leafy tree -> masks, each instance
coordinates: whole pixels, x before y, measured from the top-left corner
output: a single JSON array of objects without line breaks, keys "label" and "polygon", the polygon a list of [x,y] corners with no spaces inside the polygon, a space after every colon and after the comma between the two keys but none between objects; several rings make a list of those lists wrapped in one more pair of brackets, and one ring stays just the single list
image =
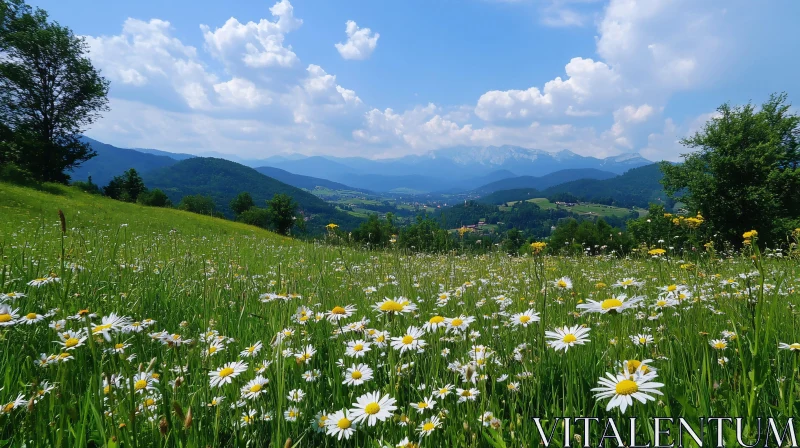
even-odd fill
[{"label": "leafy tree", "polygon": [[270,217],[267,209],[258,207],[251,207],[237,215],[237,221],[247,224],[263,228],[268,228],[270,221]]},{"label": "leafy tree", "polygon": [[166,194],[160,189],[155,189],[143,192],[138,196],[137,201],[138,203],[146,206],[159,207],[170,207],[172,204],[170,200]]},{"label": "leafy tree", "polygon": [[84,39],[75,35],[70,29],[49,21],[47,13],[40,9],[33,10],[19,0],[0,0],[0,122],[4,124],[0,133],[0,160],[13,162],[42,181],[68,182],[70,176],[64,172],[96,155],[89,145],[78,139],[84,129],[99,117],[99,112],[107,110],[108,83],[93,66],[86,55],[88,48]]},{"label": "leafy tree", "polygon": [[211,197],[197,194],[199,195],[188,195],[183,197],[178,207],[179,209],[199,214],[208,215],[213,215],[215,207],[214,201]]},{"label": "leafy tree", "polygon": [[401,229],[398,239],[398,246],[415,252],[440,252],[452,249],[455,245],[447,230],[441,228],[436,221],[427,216],[418,215],[415,223]]},{"label": "leafy tree", "polygon": [[284,235],[288,235],[290,230],[294,226],[296,218],[295,214],[298,208],[298,205],[291,196],[284,194],[275,194],[267,203],[267,210],[272,224],[277,233]]},{"label": "leafy tree", "polygon": [[141,177],[135,169],[131,168],[120,176],[115,176],[103,190],[105,195],[115,199],[127,202],[136,202],[140,195],[148,190],[147,189]]},{"label": "leafy tree", "polygon": [[237,217],[246,211],[255,206],[254,200],[253,199],[249,192],[240,192],[235,198],[231,200],[229,205],[231,209]]},{"label": "leafy tree", "polygon": [[517,228],[512,228],[506,232],[506,234],[501,245],[501,249],[505,252],[511,255],[517,255],[524,241],[523,235]]},{"label": "leafy tree", "polygon": [[707,226],[726,240],[741,245],[743,232],[753,229],[758,230],[760,239],[767,243],[775,243],[784,238],[800,222],[800,128],[800,117],[790,112],[786,94],[774,94],[758,110],[751,104],[734,107],[725,103],[717,109],[718,116],[707,122],[703,130],[681,141],[683,145],[697,151],[686,155],[684,164],[662,163],[661,168],[664,173],[663,183],[668,193],[686,203],[692,213],[699,212],[705,218]]},{"label": "leafy tree", "polygon": [[352,236],[355,241],[369,244],[370,247],[387,247],[390,243],[391,237],[399,232],[394,222],[394,217],[392,213],[387,213],[385,220],[380,220],[376,214],[369,215],[367,221],[362,223],[357,229],[352,232]]},{"label": "leafy tree", "polygon": [[102,193],[100,187],[92,181],[92,177],[89,175],[87,181],[77,181],[72,183],[72,185],[87,193],[94,194],[98,194],[98,195]]}]

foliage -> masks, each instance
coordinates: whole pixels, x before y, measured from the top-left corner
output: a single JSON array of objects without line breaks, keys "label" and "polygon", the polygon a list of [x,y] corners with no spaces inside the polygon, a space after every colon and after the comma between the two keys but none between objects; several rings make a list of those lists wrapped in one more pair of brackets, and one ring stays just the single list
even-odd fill
[{"label": "foliage", "polygon": [[237,217],[251,208],[255,206],[255,202],[249,192],[241,192],[233,199],[232,199],[229,205],[230,208]]},{"label": "foliage", "polygon": [[352,232],[352,237],[354,241],[364,244],[370,248],[383,248],[388,247],[391,243],[392,238],[398,234],[399,230],[394,221],[394,217],[392,213],[387,213],[386,218],[382,220],[378,218],[377,214],[370,214],[367,220]]},{"label": "foliage", "polygon": [[667,196],[659,180],[663,177],[658,163],[644,166],[632,169],[619,176],[604,180],[584,179],[560,184],[546,189],[541,192],[544,197],[552,197],[560,193],[568,193],[578,198],[583,202],[590,202],[626,208],[635,207],[647,208],[650,203],[662,204],[671,209],[673,203]]},{"label": "foliage", "polygon": [[92,181],[92,176],[88,176],[87,181],[76,181],[71,183],[71,185],[85,192],[92,194],[102,194],[101,188],[96,184]]},{"label": "foliage", "polygon": [[609,253],[628,254],[635,245],[635,241],[628,234],[617,228],[611,226],[602,218],[595,221],[585,220],[580,222],[571,218],[563,221],[556,227],[549,239],[547,248],[556,253],[563,251],[574,254],[583,253],[593,255]]},{"label": "foliage", "polygon": [[82,179],[91,175],[97,184],[106,185],[115,176],[131,168],[135,169],[144,176],[148,172],[175,164],[178,160],[162,155],[148,154],[141,151],[113,146],[83,136],[80,141],[87,143],[97,155],[79,166],[71,170],[70,174],[73,179]]},{"label": "foliage", "polygon": [[215,212],[215,203],[211,197],[197,194],[199,195],[190,195],[184,196],[178,206],[178,209],[204,215],[214,216]]},{"label": "foliage", "polygon": [[157,207],[171,207],[172,203],[166,194],[160,189],[154,189],[145,191],[138,195],[137,202],[140,204],[148,206]]},{"label": "foliage", "polygon": [[525,241],[523,233],[518,230],[513,228],[507,231],[501,245],[502,250],[510,255],[519,255],[521,247],[524,245]]},{"label": "foliage", "polygon": [[270,216],[267,209],[258,207],[251,207],[238,214],[237,221],[246,224],[266,229],[269,228],[270,222]]},{"label": "foliage", "polygon": [[113,178],[108,185],[103,188],[103,193],[110,198],[127,202],[136,202],[140,195],[148,190],[147,189],[141,177],[135,169],[131,168],[121,175]]},{"label": "foliage", "polygon": [[661,167],[664,173],[663,183],[668,193],[685,202],[692,213],[701,213],[707,221],[707,226],[723,240],[741,245],[741,234],[751,229],[758,229],[762,243],[777,244],[800,222],[800,116],[792,113],[785,94],[774,94],[758,110],[751,104],[735,107],[725,103],[717,109],[717,116],[706,123],[704,129],[683,140],[682,144],[695,151],[684,155],[685,163],[675,165],[663,163]]},{"label": "foliage", "polygon": [[414,252],[421,252],[438,253],[453,249],[455,245],[447,231],[439,226],[438,223],[428,216],[418,215],[414,223],[401,228],[398,238],[398,247]]},{"label": "foliage", "polygon": [[3,125],[0,130],[0,161],[12,161],[41,181],[67,182],[70,176],[66,172],[94,156],[90,147],[79,139],[80,134],[99,117],[99,113],[107,109],[108,83],[93,66],[87,56],[88,48],[84,39],[73,34],[71,30],[49,20],[46,12],[40,9],[33,10],[20,2],[3,0],[0,21],[0,121]]},{"label": "foliage", "polygon": [[267,203],[267,212],[271,225],[278,234],[284,235],[288,235],[291,229],[295,224],[297,218],[296,213],[298,208],[298,204],[291,196],[284,194],[275,194]]}]

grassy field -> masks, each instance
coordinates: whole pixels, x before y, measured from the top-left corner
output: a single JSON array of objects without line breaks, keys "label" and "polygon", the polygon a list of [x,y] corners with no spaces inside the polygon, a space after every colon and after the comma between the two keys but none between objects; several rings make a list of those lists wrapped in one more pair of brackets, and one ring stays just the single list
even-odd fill
[{"label": "grassy field", "polygon": [[[759,254],[671,254],[625,258],[510,257],[499,253],[478,257],[371,252],[293,241],[253,227],[172,210],[139,207],[60,188],[53,194],[0,184],[0,303],[0,446],[177,446],[534,447],[540,439],[532,418],[541,417],[549,429],[557,416],[632,417],[744,416],[746,442],[755,439],[756,417],[786,418],[798,413],[798,385],[800,274],[797,261]],[[639,425],[640,440],[652,439],[652,427]],[[735,444],[733,427],[724,429],[726,444]],[[63,232],[57,210],[66,216]],[[707,442],[716,434],[706,430]]]},{"label": "grassy field", "polygon": [[[619,217],[625,217],[630,213],[630,209],[591,203],[581,203],[572,207],[560,206],[551,202],[546,198],[535,198],[525,201],[537,204],[542,210],[547,210],[559,208],[571,211],[578,214],[594,215],[604,217],[612,216]],[[636,209],[640,217],[647,214],[647,210],[643,209]],[[507,207],[512,205],[516,202],[508,202]]]}]

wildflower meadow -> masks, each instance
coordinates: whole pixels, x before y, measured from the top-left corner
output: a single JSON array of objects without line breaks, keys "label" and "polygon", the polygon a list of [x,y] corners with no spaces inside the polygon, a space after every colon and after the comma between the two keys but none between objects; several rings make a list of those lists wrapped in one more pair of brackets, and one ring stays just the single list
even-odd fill
[{"label": "wildflower meadow", "polygon": [[[400,250],[366,251],[295,241],[249,226],[173,210],[153,209],[90,196],[62,186],[48,193],[0,183],[0,446],[203,447],[207,446],[532,447],[541,444],[535,417],[549,429],[559,417],[638,418],[717,416],[741,417],[743,442],[755,442],[760,417],[791,418],[798,410],[800,263],[787,253],[758,249],[758,230],[742,237],[750,241],[742,252],[716,252],[708,246],[677,253],[666,243],[626,256],[547,256],[539,242],[517,258],[498,252],[480,256],[409,254]],[[726,426],[722,437],[734,445],[737,428]],[[652,426],[638,427],[644,441],[652,436]],[[580,445],[580,430],[569,439]]]}]

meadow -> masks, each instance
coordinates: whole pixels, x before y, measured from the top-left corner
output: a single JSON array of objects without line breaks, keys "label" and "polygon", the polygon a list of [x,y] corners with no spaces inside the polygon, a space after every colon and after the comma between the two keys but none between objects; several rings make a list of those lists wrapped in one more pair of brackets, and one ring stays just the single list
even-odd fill
[{"label": "meadow", "polygon": [[[532,418],[539,417],[550,425],[559,416],[628,417],[744,417],[746,440],[756,440],[758,416],[785,419],[798,412],[800,263],[779,251],[759,251],[754,244],[742,253],[721,253],[711,249],[682,254],[655,247],[631,257],[564,257],[532,252],[516,258],[498,252],[482,256],[412,254],[394,250],[373,252],[291,240],[254,227],[174,210],[141,207],[57,187],[45,192],[0,183],[0,432],[0,446],[97,446],[120,447],[180,446],[535,447],[541,440]],[[654,428],[641,425],[641,440],[652,438]],[[725,440],[735,444],[735,428],[725,428]]]},{"label": "meadow", "polygon": [[[562,206],[552,202],[546,198],[533,198],[525,201],[534,203],[544,210],[550,210],[560,208],[568,210],[578,214],[587,215],[593,215],[603,217],[625,217],[630,214],[631,209],[592,203],[580,203],[570,207]],[[647,210],[639,208],[634,209],[638,212],[640,217],[647,215]],[[516,201],[507,203],[507,207],[512,206]]]}]

